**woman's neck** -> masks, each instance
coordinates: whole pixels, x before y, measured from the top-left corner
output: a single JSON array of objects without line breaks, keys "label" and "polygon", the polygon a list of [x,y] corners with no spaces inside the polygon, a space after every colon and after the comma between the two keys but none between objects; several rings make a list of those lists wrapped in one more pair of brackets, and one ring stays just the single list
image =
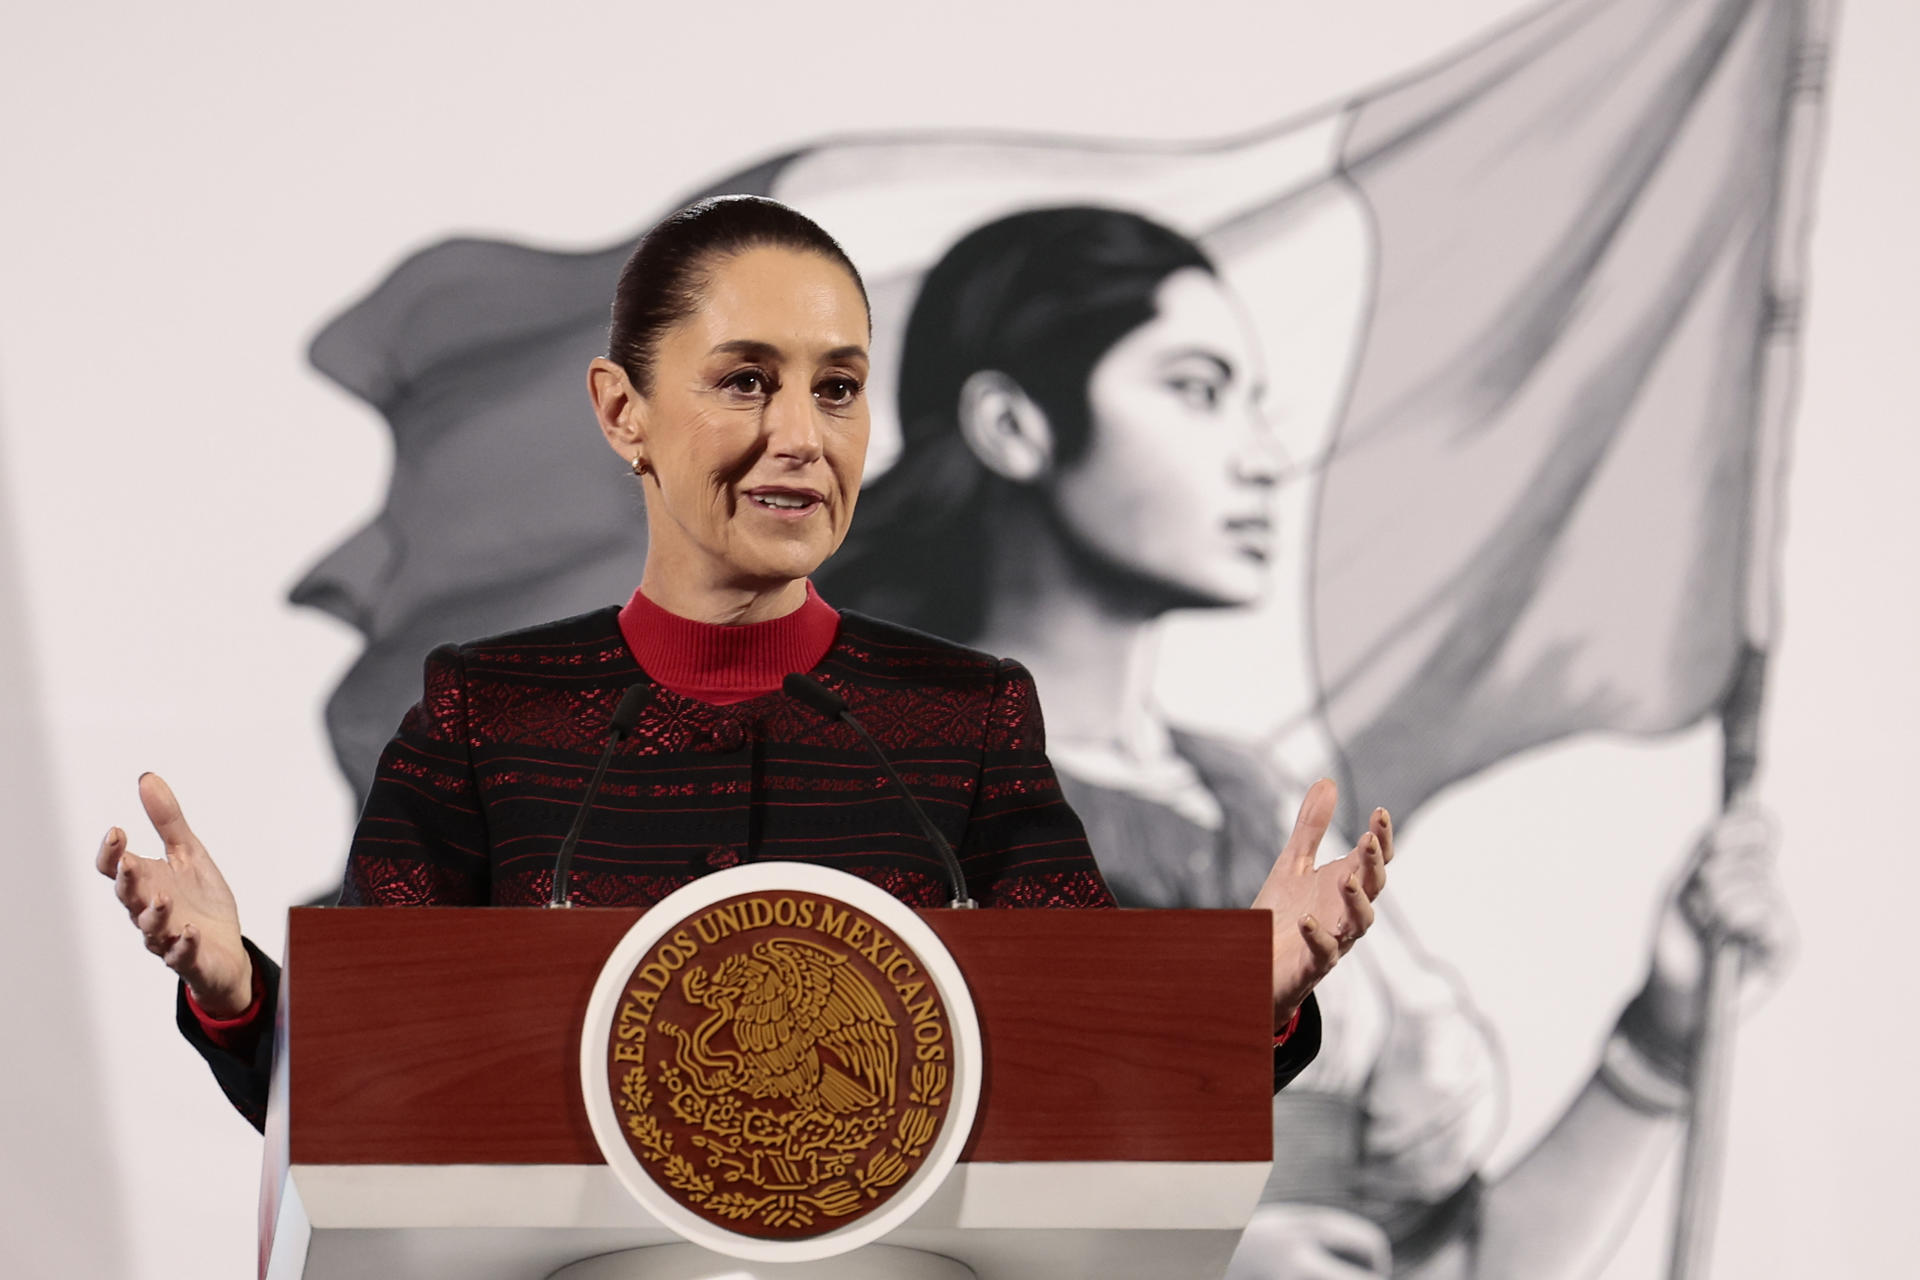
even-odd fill
[{"label": "woman's neck", "polygon": [[975,643],[988,651],[1017,659],[1030,669],[1042,694],[1050,740],[1107,746],[1123,755],[1149,761],[1172,756],[1169,732],[1153,706],[1154,622],[1162,610],[1116,584],[1101,582],[1061,546],[1053,529],[1030,514],[1012,512],[995,530],[987,588],[988,612]]},{"label": "woman's neck", "polygon": [[806,577],[766,582],[723,581],[697,571],[697,567],[674,563],[670,557],[657,555],[650,551],[639,586],[649,600],[666,611],[688,620],[723,625],[736,625],[765,622],[791,614],[807,600]]},{"label": "woman's neck", "polygon": [[[1237,610],[1188,612],[1185,623],[1168,634],[1160,619],[1179,602],[1158,598],[1138,583],[1119,583],[1061,546],[1056,529],[1037,513],[1014,506],[996,521],[989,558],[988,613],[972,644],[1020,660],[1032,671],[1043,698],[1049,741],[1149,772],[1175,765],[1172,733],[1155,695],[1166,674],[1159,669],[1164,637],[1177,679],[1168,689],[1177,696],[1199,692],[1203,710],[1226,711],[1221,683],[1239,691],[1239,716],[1229,737],[1263,737],[1275,763],[1308,781],[1331,769],[1332,753],[1315,706],[1315,684],[1306,661],[1304,563],[1277,565],[1279,591],[1257,619]],[[1304,545],[1304,529],[1288,525],[1289,546]]]}]

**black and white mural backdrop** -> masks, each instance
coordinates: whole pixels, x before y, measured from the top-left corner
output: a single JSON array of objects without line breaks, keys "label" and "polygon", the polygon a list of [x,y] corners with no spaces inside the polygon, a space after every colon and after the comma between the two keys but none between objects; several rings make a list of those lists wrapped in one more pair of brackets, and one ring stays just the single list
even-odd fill
[{"label": "black and white mural backdrop", "polygon": [[[1311,778],[1337,776],[1349,806],[1392,806],[1406,850],[1381,927],[1325,987],[1326,1051],[1274,1108],[1276,1169],[1232,1276],[1606,1277],[1891,1274],[1918,1124],[1902,1068],[1915,1044],[1899,995],[1905,903],[1920,885],[1905,850],[1917,518],[1905,491],[1920,450],[1894,387],[1913,340],[1916,115],[1905,72],[1920,20],[1895,0],[1361,0],[1186,4],[741,7],[346,5],[313,12],[77,5],[10,20],[0,388],[0,585],[10,879],[3,1249],[12,1275],[236,1276],[251,1265],[258,1144],[171,1030],[171,988],[89,867],[99,829],[137,817],[136,774],[166,771],[235,884],[252,935],[277,948],[285,906],[327,895],[377,752],[414,696],[427,648],[623,600],[645,554],[637,491],[598,441],[583,391],[617,266],[651,218],[700,192],[770,193],[818,217],[862,265],[875,303],[874,449],[853,538],[817,579],[828,598],[1021,658],[1041,683],[1053,758],[1118,893],[1132,906],[1242,906]],[[1669,1008],[1710,990],[1728,1018],[1689,1087]],[[1743,966],[1713,941],[1732,923],[1758,938]]]}]

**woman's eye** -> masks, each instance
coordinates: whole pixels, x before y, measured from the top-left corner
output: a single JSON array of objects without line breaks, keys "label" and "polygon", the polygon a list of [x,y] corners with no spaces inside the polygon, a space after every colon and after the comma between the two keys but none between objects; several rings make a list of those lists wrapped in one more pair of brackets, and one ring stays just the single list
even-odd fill
[{"label": "woman's eye", "polygon": [[1213,409],[1218,405],[1221,394],[1221,387],[1213,381],[1197,378],[1170,379],[1169,386],[1188,406],[1198,409]]},{"label": "woman's eye", "polygon": [[762,371],[755,369],[747,369],[736,372],[723,380],[722,387],[750,395],[761,395],[770,392],[773,387],[771,379]]},{"label": "woman's eye", "polygon": [[848,404],[861,393],[861,383],[849,378],[834,377],[826,379],[817,385],[815,391],[816,397],[831,405],[842,406]]}]

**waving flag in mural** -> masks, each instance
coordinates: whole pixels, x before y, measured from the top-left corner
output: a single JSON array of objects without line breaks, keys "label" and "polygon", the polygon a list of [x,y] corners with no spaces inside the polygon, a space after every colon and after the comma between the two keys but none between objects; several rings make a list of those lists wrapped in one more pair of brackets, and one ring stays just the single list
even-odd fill
[{"label": "waving flag in mural", "polygon": [[[1806,136],[1791,131],[1810,60],[1799,4],[1645,5],[1642,22],[1592,6],[1545,44],[1522,37],[1513,58],[1478,59],[1359,113],[1349,140],[1352,180],[1366,193],[1381,249],[1365,349],[1327,466],[1313,619],[1331,730],[1367,793],[1408,812],[1441,785],[1522,748],[1577,730],[1663,731],[1691,723],[1720,704],[1768,603],[1747,598],[1757,519],[1751,504],[1771,478],[1798,295],[1793,274],[1807,164]],[[1355,519],[1363,492],[1395,514],[1386,522]]]},{"label": "waving flag in mural", "polygon": [[[1076,202],[1137,209],[1204,242],[1252,312],[1279,395],[1272,411],[1290,454],[1322,465],[1310,560],[1276,608],[1307,611],[1326,725],[1358,793],[1408,813],[1436,789],[1512,752],[1581,729],[1670,730],[1708,714],[1728,687],[1742,642],[1743,584],[1760,427],[1798,308],[1787,267],[1808,168],[1786,125],[1818,62],[1803,0],[1606,0],[1553,5],[1448,64],[1307,119],[1216,144],[1155,146],[939,135],[842,140],[802,149],[713,183],[711,191],[772,194],[830,226],[867,273],[875,304],[874,475],[891,461],[894,364],[920,274],[968,229],[1017,210]],[[602,348],[606,297],[630,243],[584,255],[457,240],[419,253],[315,340],[315,364],[388,415],[399,445],[393,493],[382,517],[313,572],[294,598],[335,612],[367,633],[370,649],[331,710],[344,766],[358,784],[410,698],[423,645],[619,598],[641,550],[631,494],[605,465],[576,383],[583,362]],[[1252,710],[1247,732],[1271,730],[1299,708]]]}]

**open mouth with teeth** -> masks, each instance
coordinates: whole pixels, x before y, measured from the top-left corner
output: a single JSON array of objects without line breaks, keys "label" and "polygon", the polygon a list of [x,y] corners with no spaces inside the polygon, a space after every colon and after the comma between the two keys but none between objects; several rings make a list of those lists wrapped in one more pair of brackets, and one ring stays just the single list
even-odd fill
[{"label": "open mouth with teeth", "polygon": [[805,514],[822,505],[823,500],[820,494],[811,491],[774,488],[761,488],[749,491],[745,495],[751,504],[762,509],[786,515],[798,515]]}]

